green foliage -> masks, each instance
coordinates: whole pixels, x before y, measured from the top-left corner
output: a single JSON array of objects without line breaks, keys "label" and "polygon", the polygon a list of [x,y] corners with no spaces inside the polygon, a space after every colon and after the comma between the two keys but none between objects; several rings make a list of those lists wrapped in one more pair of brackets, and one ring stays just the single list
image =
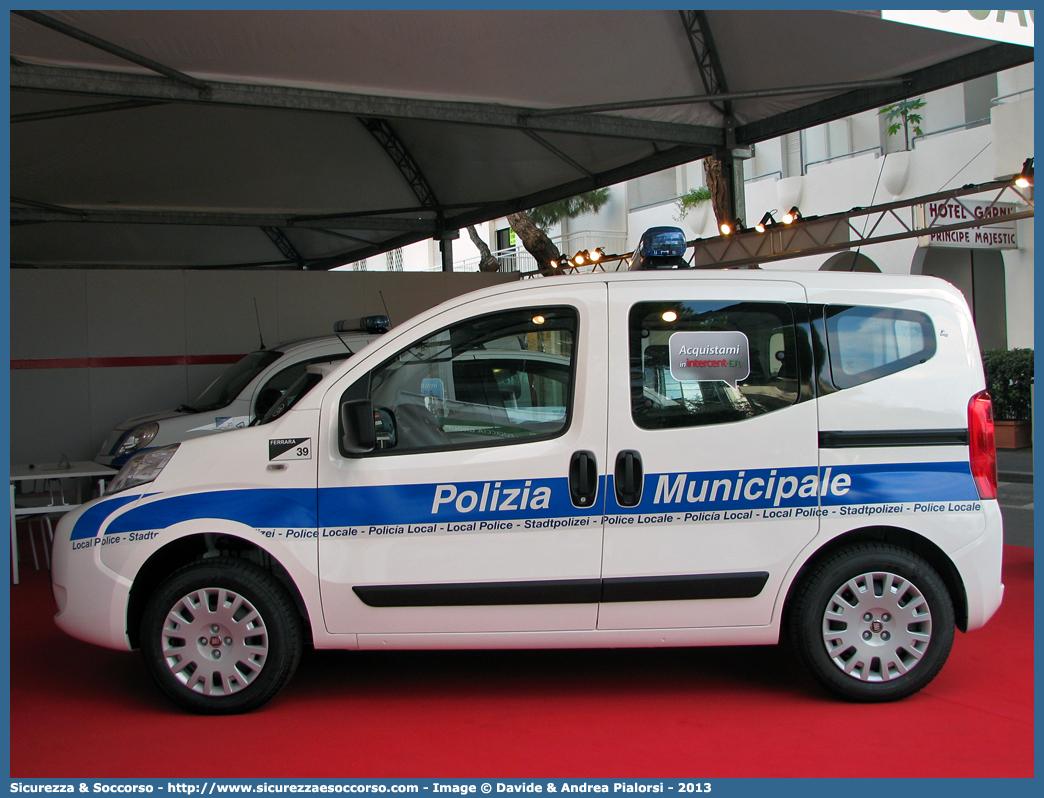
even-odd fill
[{"label": "green foliage", "polygon": [[602,188],[547,204],[528,211],[528,215],[536,226],[546,232],[548,228],[564,219],[572,219],[589,212],[596,212],[608,202],[610,197],[610,188]]},{"label": "green foliage", "polygon": [[1034,353],[1030,348],[1006,350],[995,349],[982,351],[987,387],[993,401],[994,417],[999,420],[1030,420],[1032,413],[1031,394],[1034,372]]},{"label": "green foliage", "polygon": [[680,221],[686,217],[689,211],[694,209],[705,202],[710,201],[712,197],[711,191],[705,185],[692,189],[679,196],[676,202],[677,211],[675,215],[675,220]]},{"label": "green foliage", "polygon": [[904,131],[907,149],[909,149],[909,133],[911,128],[916,136],[922,136],[923,132],[920,126],[923,120],[922,116],[915,112],[926,106],[926,102],[922,97],[915,100],[906,100],[885,107],[879,110],[878,115],[885,115],[889,123],[888,136],[899,134],[900,130]]}]

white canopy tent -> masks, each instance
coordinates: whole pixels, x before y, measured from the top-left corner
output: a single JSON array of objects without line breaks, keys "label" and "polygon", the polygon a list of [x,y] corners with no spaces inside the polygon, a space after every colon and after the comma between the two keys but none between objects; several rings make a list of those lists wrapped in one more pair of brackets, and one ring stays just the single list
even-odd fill
[{"label": "white canopy tent", "polygon": [[329,268],[427,238],[452,239],[461,227],[717,153],[725,155],[752,143],[1031,61],[1033,49],[883,21],[875,12],[801,11],[73,11],[11,12],[11,260],[14,267]]}]

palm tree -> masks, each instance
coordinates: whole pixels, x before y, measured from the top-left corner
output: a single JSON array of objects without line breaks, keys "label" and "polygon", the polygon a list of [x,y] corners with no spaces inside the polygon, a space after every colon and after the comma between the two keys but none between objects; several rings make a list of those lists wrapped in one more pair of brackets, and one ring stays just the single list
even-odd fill
[{"label": "palm tree", "polygon": [[555,273],[555,264],[560,263],[562,256],[557,246],[553,243],[544,230],[540,229],[525,211],[507,215],[507,220],[525,248],[534,257],[539,272],[544,275],[549,275]]},{"label": "palm tree", "polygon": [[535,258],[540,274],[547,275],[563,273],[551,263],[560,263],[563,257],[558,248],[547,235],[546,230],[552,225],[566,218],[571,219],[588,212],[596,212],[608,202],[610,197],[610,188],[602,188],[544,205],[526,212],[513,213],[507,216],[508,221],[525,248]]},{"label": "palm tree", "polygon": [[[539,272],[545,275],[560,273],[552,263],[560,264],[564,256],[545,232],[550,226],[567,218],[571,219],[587,212],[596,212],[609,201],[610,188],[603,188],[547,204],[528,211],[508,214],[506,218],[525,248],[535,258]],[[478,234],[474,226],[470,225],[466,228],[473,243],[480,252],[479,270],[485,272],[498,272],[501,264]]]},{"label": "palm tree", "polygon": [[500,263],[497,258],[493,255],[488,246],[479,236],[473,225],[468,225],[467,228],[468,233],[474,245],[479,249],[480,253],[479,271],[484,272],[497,272],[500,268]]},{"label": "palm tree", "polygon": [[703,166],[706,185],[711,194],[710,198],[716,221],[716,226],[720,227],[721,223],[726,220],[730,220],[729,191],[728,182],[724,173],[721,160],[714,156],[707,156],[703,161]]}]

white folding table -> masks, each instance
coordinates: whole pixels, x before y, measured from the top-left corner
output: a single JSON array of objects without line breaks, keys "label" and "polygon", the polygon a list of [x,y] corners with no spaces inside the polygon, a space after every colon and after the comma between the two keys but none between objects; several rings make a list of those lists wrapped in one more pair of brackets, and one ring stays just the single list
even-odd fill
[{"label": "white folding table", "polygon": [[65,498],[64,490],[59,492],[59,501],[47,505],[17,507],[16,501],[15,483],[39,480],[47,481],[51,480],[74,479],[80,480],[98,478],[99,494],[104,492],[106,482],[118,473],[117,469],[110,468],[91,461],[72,461],[74,462],[12,465],[10,473],[10,518],[11,540],[12,574],[14,584],[19,584],[18,550],[16,530],[17,517],[36,515],[62,514],[78,507],[83,500],[83,483],[78,481],[76,503],[68,503]]}]

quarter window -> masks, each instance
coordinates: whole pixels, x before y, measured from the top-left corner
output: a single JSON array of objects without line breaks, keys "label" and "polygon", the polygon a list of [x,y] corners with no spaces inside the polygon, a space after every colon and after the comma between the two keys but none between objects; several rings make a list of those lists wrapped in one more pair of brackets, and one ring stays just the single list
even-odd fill
[{"label": "quarter window", "polygon": [[784,303],[716,302],[651,302],[634,305],[629,315],[631,371],[632,417],[638,426],[647,429],[686,427],[737,421],[788,407],[798,401],[799,391],[795,327],[792,309]]},{"label": "quarter window", "polygon": [[[345,359],[347,354],[343,353],[333,354],[298,362],[282,370],[270,378],[258,392],[254,410],[255,417],[262,420],[287,392],[305,373],[308,366],[314,364],[337,362]],[[283,412],[290,408],[284,407]],[[303,396],[303,392],[296,397]]]},{"label": "quarter window", "polygon": [[377,422],[378,450],[406,452],[515,443],[556,436],[568,427],[573,392],[577,315],[571,308],[532,308],[482,316],[440,331],[404,349],[370,373],[370,394]]},{"label": "quarter window", "polygon": [[840,388],[850,388],[903,370],[926,361],[934,355],[936,348],[934,328],[930,318],[924,313],[905,309],[853,306],[827,306],[825,310],[828,344],[833,382]]}]

